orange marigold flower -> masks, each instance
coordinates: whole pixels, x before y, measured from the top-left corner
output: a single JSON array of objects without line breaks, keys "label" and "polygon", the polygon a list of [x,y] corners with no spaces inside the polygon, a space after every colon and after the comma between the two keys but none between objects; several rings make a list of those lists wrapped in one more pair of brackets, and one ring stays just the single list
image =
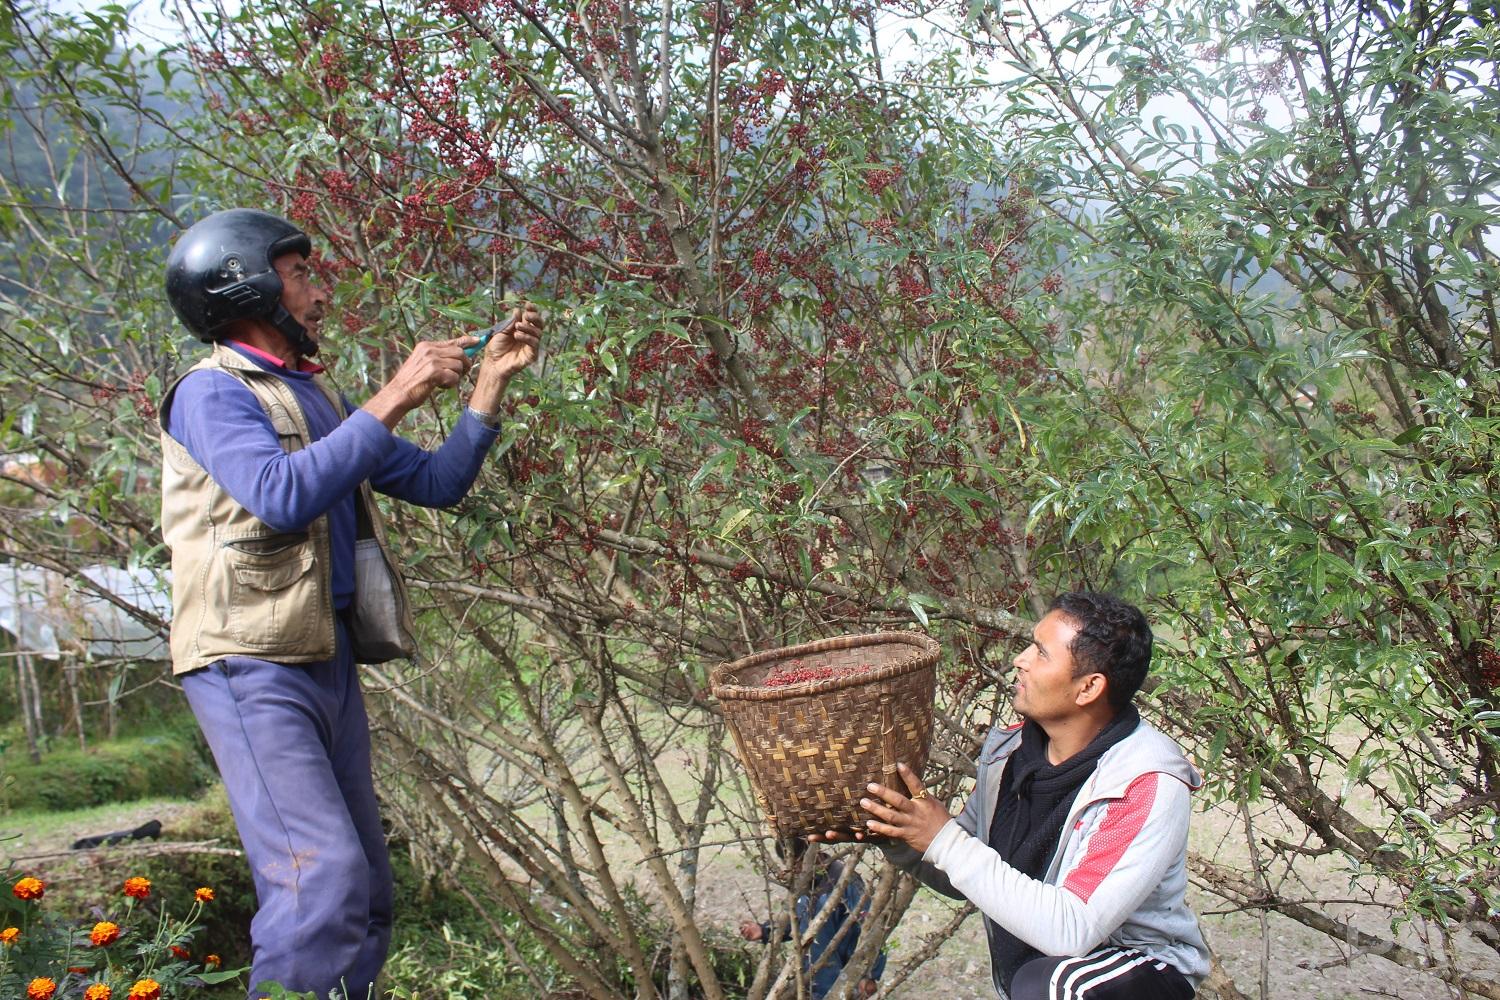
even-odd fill
[{"label": "orange marigold flower", "polygon": [[7,946],[12,945],[19,939],[21,933],[18,927],[11,926],[0,930],[0,943]]},{"label": "orange marigold flower", "polygon": [[170,945],[169,949],[173,956],[181,960],[190,960],[191,955],[188,949],[177,945]]},{"label": "orange marigold flower", "polygon": [[96,947],[103,947],[118,941],[121,935],[121,929],[117,924],[107,921],[102,921],[95,924],[90,934],[90,941]]},{"label": "orange marigold flower", "polygon": [[41,899],[45,891],[45,884],[39,879],[29,876],[22,878],[15,883],[13,890],[15,897],[24,901]]},{"label": "orange marigold flower", "polygon": [[207,968],[211,970],[221,965],[222,961],[219,955],[211,953],[205,956],[203,965]]},{"label": "orange marigold flower", "polygon": [[86,966],[72,966],[67,968],[67,972],[79,975],[85,975],[90,971],[90,967]]},{"label": "orange marigold flower", "polygon": [[54,980],[44,977],[38,977],[31,980],[27,988],[27,1000],[51,1000],[57,989],[57,985]]},{"label": "orange marigold flower", "polygon": [[130,877],[124,883],[123,892],[126,896],[144,900],[149,897],[151,890],[151,883],[146,877]]},{"label": "orange marigold flower", "polygon": [[131,988],[128,994],[128,1000],[159,1000],[162,991],[159,983],[152,979],[146,978],[137,981]]},{"label": "orange marigold flower", "polygon": [[87,987],[83,996],[83,1000],[111,1000],[112,996],[112,990],[109,985],[102,983],[94,983]]},{"label": "orange marigold flower", "polygon": [[195,899],[200,903],[206,903],[215,900],[215,890],[209,887],[200,887],[195,890]]}]

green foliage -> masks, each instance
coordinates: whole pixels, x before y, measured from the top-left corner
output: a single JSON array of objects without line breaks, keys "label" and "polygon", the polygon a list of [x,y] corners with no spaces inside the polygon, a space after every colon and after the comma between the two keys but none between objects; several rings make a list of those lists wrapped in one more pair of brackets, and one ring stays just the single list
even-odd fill
[{"label": "green foliage", "polygon": [[86,750],[59,747],[44,755],[41,764],[33,764],[13,749],[0,764],[0,781],[7,810],[65,810],[150,797],[192,797],[212,779],[212,771],[203,758],[199,740],[193,735],[168,732],[103,743]]},{"label": "green foliage", "polygon": [[[42,449],[60,473],[2,524],[9,557],[77,565],[85,556],[161,562],[153,520],[155,401],[180,352],[151,268],[131,248],[164,242],[161,229],[255,194],[314,232],[342,329],[325,329],[325,354],[352,398],[374,390],[417,340],[480,324],[523,295],[553,315],[542,364],[511,389],[496,460],[454,516],[393,509],[433,663],[380,675],[397,694],[379,705],[393,810],[443,866],[462,856],[522,970],[567,970],[587,993],[655,982],[662,940],[674,980],[721,997],[726,977],[692,917],[701,844],[755,827],[704,687],[705,665],[796,638],[922,623],[945,642],[944,699],[954,757],[973,749],[966,726],[1003,712],[1002,667],[1045,597],[1071,585],[1116,588],[1147,606],[1165,639],[1151,708],[1206,766],[1212,797],[1274,808],[1296,833],[1273,843],[1247,828],[1262,870],[1240,872],[1207,858],[1194,871],[1235,902],[1301,912],[1260,881],[1268,868],[1295,879],[1311,855],[1336,858],[1392,923],[1418,918],[1493,941],[1496,783],[1500,624],[1495,613],[1500,344],[1493,237],[1499,118],[1493,13],[1450,4],[1102,3],[1045,16],[968,4],[946,9],[997,63],[936,36],[917,65],[890,71],[863,8],[841,3],[724,5],[387,3],[334,0],[303,9],[257,0],[203,15],[162,73],[123,39],[117,17],[5,15],[8,67],[98,169],[132,176],[130,213],[35,205],[0,211],[7,270],[27,289],[2,300],[15,350],[0,353],[3,450]],[[480,985],[482,932],[450,920],[443,989]],[[162,130],[142,144],[90,111],[90,99],[129,109]],[[435,442],[458,407],[447,397],[402,430]],[[659,910],[630,906],[631,879],[649,879]],[[167,122],[154,110],[170,100],[202,113]],[[639,866],[609,865],[603,843],[637,854]],[[1445,942],[1423,957],[1460,978]],[[142,155],[126,166],[103,154],[122,142]]]},{"label": "green foliage", "polygon": [[[1051,227],[1071,262],[1066,305],[1083,367],[1058,372],[1068,388],[1032,418],[1052,483],[1031,504],[1031,525],[1064,524],[1072,547],[1039,556],[1080,561],[1086,575],[1146,597],[1173,643],[1155,696],[1168,722],[1202,753],[1216,797],[1277,803],[1370,885],[1389,879],[1402,900],[1391,921],[1420,916],[1456,926],[1500,900],[1483,871],[1495,845],[1488,835],[1497,746],[1491,718],[1500,676],[1494,607],[1496,346],[1493,204],[1478,193],[1493,190],[1496,93],[1478,80],[1495,61],[1494,23],[1448,6],[1411,12],[1328,3],[1316,17],[1274,5],[1118,5],[1075,32],[1079,61],[1060,72],[1062,89],[1076,95],[1089,69],[1110,62],[1121,79],[1112,92],[1069,108],[1053,103],[1037,49],[1009,34],[1002,43],[1029,72],[1001,117],[1018,158],[1036,163],[1044,149],[1067,160],[1048,195],[1064,222]],[[1056,111],[1086,127],[1058,146]],[[1188,127],[1151,114],[1153,107],[1187,109]],[[1294,847],[1270,847],[1279,864],[1299,865]]]},{"label": "green foliage", "polygon": [[[389,1000],[466,1000],[478,996],[517,1000],[538,995],[536,991],[565,992],[573,985],[550,954],[547,946],[517,913],[493,910],[478,912],[454,884],[469,882],[463,873],[435,879],[421,877],[398,844],[392,860],[396,876],[398,918],[383,981]],[[754,967],[742,940],[722,933],[710,937],[715,968],[721,982],[744,989],[753,977]],[[643,899],[634,896],[629,903],[639,922],[640,946],[655,952],[671,930],[652,916]],[[628,993],[639,993],[628,964],[621,961],[617,970],[619,988]],[[657,988],[666,988],[667,965],[657,964],[653,976]],[[564,933],[586,938],[586,928],[565,926]]]},{"label": "green foliage", "polygon": [[[502,916],[497,922],[504,935],[498,939],[491,928],[472,918],[455,923],[426,924],[405,932],[398,930],[385,971],[385,983],[393,1000],[417,1000],[430,997],[439,1000],[461,1000],[468,997],[520,998],[535,995],[535,985],[514,965],[506,949],[522,949],[531,960],[547,965],[545,950],[530,937],[521,922],[515,916]],[[409,926],[403,919],[401,927]]]}]

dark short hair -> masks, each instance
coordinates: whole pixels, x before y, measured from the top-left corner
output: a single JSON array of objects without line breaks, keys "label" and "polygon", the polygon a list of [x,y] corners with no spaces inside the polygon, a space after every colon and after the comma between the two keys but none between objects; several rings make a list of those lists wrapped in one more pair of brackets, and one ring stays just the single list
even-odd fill
[{"label": "dark short hair", "polygon": [[1052,601],[1047,611],[1058,611],[1073,622],[1078,631],[1068,649],[1075,661],[1075,677],[1097,672],[1106,676],[1109,703],[1118,710],[1129,704],[1143,683],[1148,671],[1153,647],[1153,637],[1147,619],[1137,607],[1108,594],[1079,591],[1061,594]]}]

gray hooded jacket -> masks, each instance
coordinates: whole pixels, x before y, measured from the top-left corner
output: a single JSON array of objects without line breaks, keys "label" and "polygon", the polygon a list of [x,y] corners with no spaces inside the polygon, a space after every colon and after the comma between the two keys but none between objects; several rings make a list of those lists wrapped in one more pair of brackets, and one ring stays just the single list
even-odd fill
[{"label": "gray hooded jacket", "polygon": [[1143,720],[1134,732],[1106,752],[1076,796],[1045,877],[1038,881],[1007,865],[987,843],[1004,767],[1020,741],[1021,727],[992,729],[979,756],[976,788],[961,813],[942,828],[922,856],[904,845],[885,847],[887,858],[939,892],[971,901],[984,915],[987,931],[997,924],[1048,956],[1082,956],[1104,946],[1130,947],[1181,971],[1196,988],[1209,970],[1209,953],[1194,917],[1185,904],[1187,837],[1191,794],[1203,781],[1173,741]]}]

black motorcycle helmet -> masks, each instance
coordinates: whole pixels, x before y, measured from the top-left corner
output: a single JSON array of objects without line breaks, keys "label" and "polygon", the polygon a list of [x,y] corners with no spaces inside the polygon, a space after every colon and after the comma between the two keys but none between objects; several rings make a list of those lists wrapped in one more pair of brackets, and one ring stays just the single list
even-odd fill
[{"label": "black motorcycle helmet", "polygon": [[212,214],[191,226],[173,245],[166,267],[166,293],[177,316],[200,340],[211,343],[221,338],[232,321],[262,317],[280,330],[302,357],[311,357],[317,353],[317,343],[281,303],[284,283],[272,263],[278,257],[292,251],[307,257],[311,252],[311,242],[307,234],[281,217],[254,209],[232,209]]}]

